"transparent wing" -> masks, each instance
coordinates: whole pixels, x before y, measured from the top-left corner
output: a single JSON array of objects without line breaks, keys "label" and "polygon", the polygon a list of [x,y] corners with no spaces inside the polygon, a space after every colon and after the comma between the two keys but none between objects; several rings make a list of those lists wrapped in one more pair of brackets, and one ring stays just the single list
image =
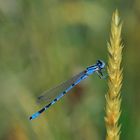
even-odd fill
[{"label": "transparent wing", "polygon": [[74,83],[82,76],[87,72],[83,71],[82,72],[74,76],[70,79],[66,81],[51,89],[43,92],[38,98],[37,101],[39,103],[42,101],[48,102],[49,103],[54,99],[68,88]]}]

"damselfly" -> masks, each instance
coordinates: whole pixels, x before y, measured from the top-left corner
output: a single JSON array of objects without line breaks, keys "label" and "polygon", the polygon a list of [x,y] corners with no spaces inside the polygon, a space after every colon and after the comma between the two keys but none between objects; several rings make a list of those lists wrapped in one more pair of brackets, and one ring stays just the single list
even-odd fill
[{"label": "damselfly", "polygon": [[38,97],[38,102],[43,101],[41,100],[45,100],[48,104],[44,107],[35,113],[32,116],[31,115],[29,119],[31,120],[37,118],[37,117],[51,106],[54,104],[61,98],[76,85],[79,83],[83,80],[87,78],[87,77],[95,72],[98,74],[100,78],[103,78],[104,77],[103,74],[101,70],[105,67],[105,63],[103,61],[99,60],[98,60],[96,64],[93,65],[88,67],[83,71],[76,75],[70,79],[62,83],[54,88],[44,92],[43,94],[42,92],[42,95]]}]

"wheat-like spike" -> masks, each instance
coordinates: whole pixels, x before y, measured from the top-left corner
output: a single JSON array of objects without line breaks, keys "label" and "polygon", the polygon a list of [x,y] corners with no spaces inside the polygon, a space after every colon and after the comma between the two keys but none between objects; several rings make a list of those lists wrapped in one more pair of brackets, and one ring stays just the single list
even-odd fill
[{"label": "wheat-like spike", "polygon": [[117,9],[113,14],[112,18],[111,29],[111,33],[110,42],[107,44],[108,46],[109,57],[107,70],[109,75],[108,86],[109,87],[108,92],[105,97],[106,99],[106,106],[105,111],[106,109],[106,115],[105,120],[107,132],[106,136],[106,140],[119,140],[120,136],[120,131],[121,127],[118,123],[119,118],[121,113],[120,109],[121,103],[120,91],[122,84],[122,70],[120,66],[121,65],[122,55],[122,50],[123,46],[121,42],[121,33],[122,23],[120,23],[120,20],[119,15]]}]

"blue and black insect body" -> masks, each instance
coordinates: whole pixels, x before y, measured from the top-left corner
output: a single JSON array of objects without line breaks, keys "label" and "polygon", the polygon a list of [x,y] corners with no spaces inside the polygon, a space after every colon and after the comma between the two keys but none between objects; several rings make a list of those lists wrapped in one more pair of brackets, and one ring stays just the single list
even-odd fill
[{"label": "blue and black insect body", "polygon": [[99,76],[100,78],[104,78],[104,77],[101,70],[104,69],[105,65],[104,61],[98,60],[96,64],[93,65],[88,67],[83,71],[76,75],[70,79],[62,83],[54,88],[44,92],[43,94],[42,92],[42,95],[38,97],[38,101],[41,102],[39,101],[43,101],[45,100],[48,104],[44,107],[35,113],[31,116],[30,117],[29,119],[32,120],[36,118],[42,113],[46,110],[51,106],[54,104],[61,98],[76,85],[81,82],[81,81],[85,79],[90,75],[96,72]]}]

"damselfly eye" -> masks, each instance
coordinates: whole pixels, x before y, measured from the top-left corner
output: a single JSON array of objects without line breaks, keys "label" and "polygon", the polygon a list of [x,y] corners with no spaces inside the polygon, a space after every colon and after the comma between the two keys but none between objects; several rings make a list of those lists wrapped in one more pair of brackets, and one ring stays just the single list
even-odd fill
[{"label": "damselfly eye", "polygon": [[103,61],[99,60],[98,59],[97,64],[100,69],[103,69],[105,65],[105,63]]}]

